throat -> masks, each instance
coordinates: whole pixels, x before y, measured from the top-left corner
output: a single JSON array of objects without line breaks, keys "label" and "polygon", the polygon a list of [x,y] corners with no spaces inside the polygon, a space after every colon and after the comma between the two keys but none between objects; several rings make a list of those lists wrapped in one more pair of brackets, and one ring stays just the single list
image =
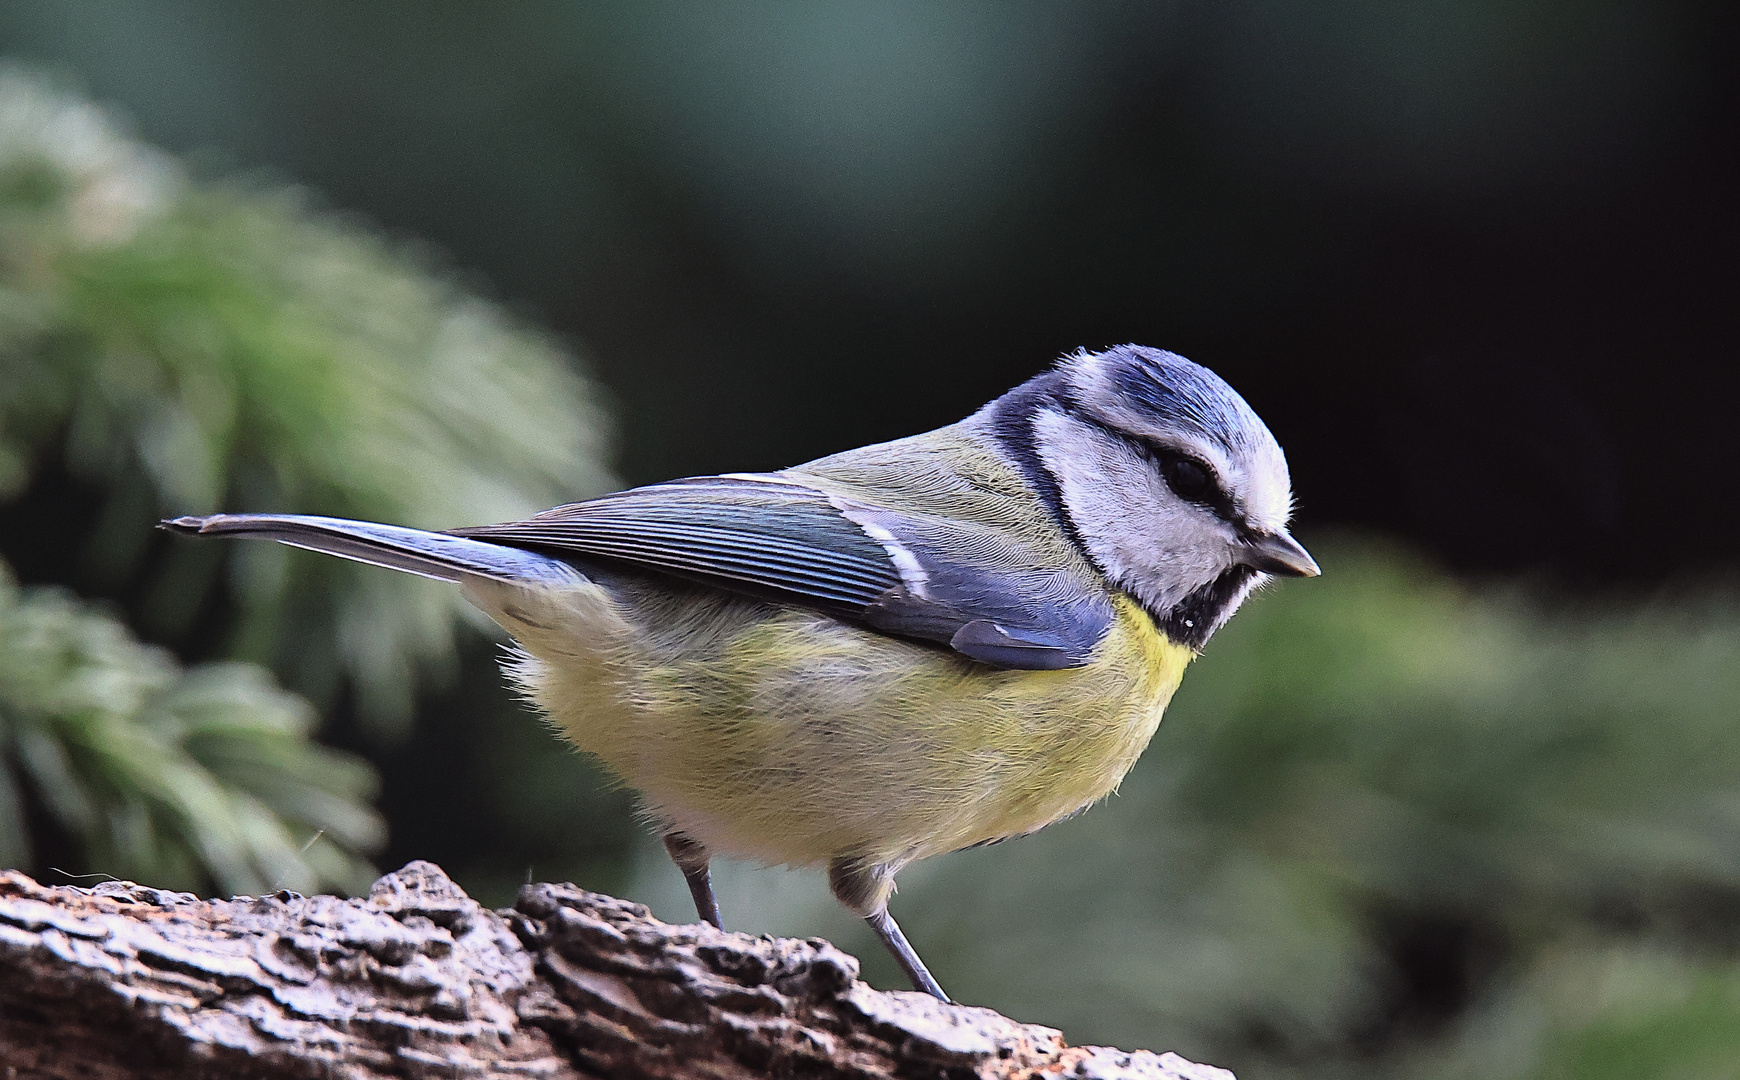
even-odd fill
[{"label": "throat", "polygon": [[1248,566],[1236,565],[1223,572],[1219,577],[1193,591],[1170,609],[1163,612],[1150,610],[1158,629],[1174,642],[1195,651],[1200,651],[1215,631],[1228,620],[1256,584],[1258,572]]}]

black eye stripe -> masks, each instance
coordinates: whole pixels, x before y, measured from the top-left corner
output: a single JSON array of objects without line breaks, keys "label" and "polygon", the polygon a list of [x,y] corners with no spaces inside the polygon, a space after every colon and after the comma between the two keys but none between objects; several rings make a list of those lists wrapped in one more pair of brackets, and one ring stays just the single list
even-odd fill
[{"label": "black eye stripe", "polygon": [[1137,443],[1143,455],[1155,461],[1158,470],[1170,489],[1181,499],[1213,510],[1220,516],[1229,521],[1240,520],[1231,499],[1220,482],[1215,470],[1204,461],[1175,448],[1143,440]]},{"label": "black eye stripe", "polygon": [[[1087,427],[1094,428],[1121,441],[1138,455],[1153,462],[1167,484],[1180,498],[1211,510],[1243,535],[1250,534],[1242,513],[1222,486],[1215,470],[1200,459],[1184,451],[1109,425],[1087,412],[1066,392],[1061,392],[1050,403],[1065,415]],[[1203,471],[1210,481],[1208,491],[1194,498],[1179,493],[1164,465],[1169,460],[1186,460]],[[1071,522],[1067,528],[1073,530],[1075,525]]]},{"label": "black eye stripe", "polygon": [[1217,492],[1217,486],[1208,470],[1200,463],[1185,456],[1161,460],[1162,474],[1177,495],[1190,501],[1210,503]]}]

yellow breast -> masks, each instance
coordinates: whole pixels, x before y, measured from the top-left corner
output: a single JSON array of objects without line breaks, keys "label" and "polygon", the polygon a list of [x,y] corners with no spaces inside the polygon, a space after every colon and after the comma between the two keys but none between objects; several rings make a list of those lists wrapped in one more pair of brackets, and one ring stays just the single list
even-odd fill
[{"label": "yellow breast", "polygon": [[708,594],[684,603],[682,620],[641,620],[593,587],[560,595],[484,588],[473,597],[519,639],[529,655],[516,673],[521,684],[577,747],[597,755],[645,798],[649,811],[716,851],[776,864],[809,865],[848,855],[892,865],[1040,828],[1110,793],[1149,742],[1192,654],[1164,637],[1140,608],[1120,597],[1116,620],[1089,666],[1057,671],[1011,671],[989,668],[942,650],[888,637],[811,612]]}]

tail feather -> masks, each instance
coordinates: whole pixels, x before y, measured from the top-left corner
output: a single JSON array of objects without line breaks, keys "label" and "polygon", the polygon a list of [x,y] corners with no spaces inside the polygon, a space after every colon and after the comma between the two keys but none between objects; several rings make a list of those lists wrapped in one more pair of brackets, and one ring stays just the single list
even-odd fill
[{"label": "tail feather", "polygon": [[182,517],[161,522],[159,527],[187,535],[213,535],[276,540],[285,544],[449,582],[477,576],[504,581],[546,584],[578,584],[586,577],[566,562],[534,552],[501,544],[397,526],[318,516],[263,514],[222,514],[203,517]]}]

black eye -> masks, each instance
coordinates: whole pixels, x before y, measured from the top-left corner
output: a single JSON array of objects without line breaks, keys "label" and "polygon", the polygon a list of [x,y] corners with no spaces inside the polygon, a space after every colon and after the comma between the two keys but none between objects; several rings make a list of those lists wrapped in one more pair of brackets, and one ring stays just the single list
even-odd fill
[{"label": "black eye", "polygon": [[1217,494],[1217,488],[1211,474],[1203,464],[1186,457],[1170,456],[1162,462],[1162,475],[1176,495],[1188,501],[1203,503],[1212,502]]}]

